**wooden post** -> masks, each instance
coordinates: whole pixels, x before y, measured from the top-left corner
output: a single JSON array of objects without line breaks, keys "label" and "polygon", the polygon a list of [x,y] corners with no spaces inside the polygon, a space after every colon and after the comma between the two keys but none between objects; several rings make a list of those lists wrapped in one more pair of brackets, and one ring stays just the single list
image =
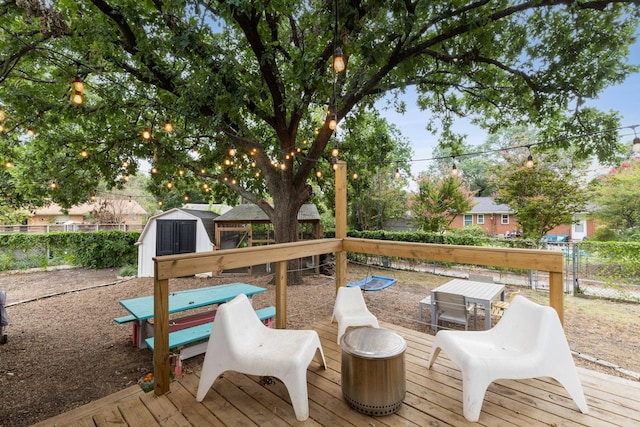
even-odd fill
[{"label": "wooden post", "polygon": [[276,264],[275,278],[276,296],[276,329],[286,329],[286,315],[287,307],[286,309],[287,297],[287,261],[278,261]]},{"label": "wooden post", "polygon": [[169,349],[169,309],[168,305],[169,285],[169,279],[158,280],[157,270],[154,275],[154,352],[153,356],[154,366],[154,391],[157,396],[162,395],[170,391],[170,372]]},{"label": "wooden post", "polygon": [[[337,161],[335,173],[335,223],[335,237],[339,239],[344,239],[347,235],[347,164],[343,161]],[[339,287],[346,286],[347,266],[347,251],[340,251],[335,253],[336,259],[336,293]]]},{"label": "wooden post", "polygon": [[558,314],[561,323],[564,325],[564,301],[563,278],[563,272],[549,272],[549,280],[550,284],[549,297],[550,306],[555,309]]}]

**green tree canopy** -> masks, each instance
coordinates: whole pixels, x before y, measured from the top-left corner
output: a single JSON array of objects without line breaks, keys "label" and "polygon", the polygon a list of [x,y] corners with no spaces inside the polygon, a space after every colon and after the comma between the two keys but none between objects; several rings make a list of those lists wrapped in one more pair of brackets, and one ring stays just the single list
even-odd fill
[{"label": "green tree canopy", "polygon": [[612,235],[623,239],[633,235],[637,236],[640,229],[640,194],[638,190],[640,183],[640,159],[633,158],[624,162],[617,168],[611,170],[609,174],[600,177],[594,189],[594,202],[596,209],[593,214],[600,225],[610,231]]},{"label": "green tree canopy", "polygon": [[472,199],[472,193],[464,186],[460,177],[451,175],[439,176],[429,176],[422,173],[418,180],[418,191],[410,197],[409,206],[414,219],[420,230],[434,232],[445,232],[457,214],[462,215],[473,208]]},{"label": "green tree canopy", "polygon": [[[0,154],[15,164],[10,173],[14,188],[23,195],[13,201],[52,199],[67,207],[87,198],[100,181],[120,187],[128,176],[139,172],[145,158],[153,166],[153,181],[180,193],[219,185],[260,206],[274,222],[276,242],[296,240],[295,220],[298,208],[312,196],[310,178],[332,145],[329,118],[334,114],[339,123],[356,110],[370,108],[380,97],[414,86],[419,94],[419,106],[433,114],[432,130],[441,132],[443,145],[460,141],[450,130],[454,116],[477,117],[489,130],[520,123],[534,123],[550,135],[583,134],[617,127],[618,115],[582,109],[582,100],[595,97],[605,88],[638,69],[625,63],[640,13],[636,0],[568,2],[564,0],[483,2],[449,1],[268,1],[14,0],[0,3],[0,101],[4,114]],[[576,141],[578,153],[606,158],[611,155],[616,135],[603,133]],[[75,76],[84,80],[83,104],[75,106],[71,101]],[[335,73],[330,65],[336,47],[341,47],[347,67]],[[147,139],[139,137],[144,127],[151,131]],[[27,129],[34,129],[35,136],[24,136]],[[166,120],[173,129],[162,128]]]},{"label": "green tree canopy", "polygon": [[[573,223],[573,214],[584,212],[586,207],[586,183],[582,181],[586,173],[586,163],[573,163],[571,154],[567,154],[561,158],[551,155],[536,154],[532,167],[526,165],[527,153],[517,154],[505,153],[504,161],[496,165],[493,171],[492,183],[498,188],[495,201],[509,205],[511,211],[517,218],[523,237],[538,241],[549,231],[559,225]],[[555,153],[560,157],[564,153]]]}]

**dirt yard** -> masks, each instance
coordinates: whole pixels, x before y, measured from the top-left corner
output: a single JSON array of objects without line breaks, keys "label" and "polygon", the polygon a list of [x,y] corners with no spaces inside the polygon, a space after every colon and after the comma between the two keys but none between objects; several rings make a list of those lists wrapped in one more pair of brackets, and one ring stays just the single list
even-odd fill
[{"label": "dirt yard", "polygon": [[[152,370],[152,353],[145,349],[138,349],[131,344],[131,329],[129,325],[116,325],[112,319],[126,314],[118,300],[152,294],[154,282],[148,278],[123,280],[117,278],[117,270],[66,269],[54,271],[0,275],[0,289],[6,290],[8,299],[7,309],[11,325],[6,328],[8,344],[0,346],[0,427],[23,427],[77,407],[137,383]],[[576,365],[635,380],[640,367],[637,351],[640,346],[640,336],[637,332],[637,320],[640,316],[640,305],[581,298],[566,297],[565,326],[571,349],[580,354],[575,357]],[[349,266],[349,281],[359,281],[371,273],[397,278],[397,283],[382,291],[365,293],[369,309],[381,320],[433,334],[428,326],[417,322],[417,304],[434,287],[446,282],[450,278],[421,273],[392,272]],[[305,284],[288,287],[288,328],[300,328],[329,317],[333,309],[334,278],[316,275],[305,277]],[[254,306],[275,305],[275,292],[270,276],[237,276],[217,278],[189,278],[172,280],[170,284],[172,291],[239,281],[265,287],[268,291],[255,297]],[[541,303],[548,303],[548,294],[520,288],[523,294]],[[186,373],[203,360],[200,356],[186,361]],[[584,359],[598,359],[598,364]]]}]

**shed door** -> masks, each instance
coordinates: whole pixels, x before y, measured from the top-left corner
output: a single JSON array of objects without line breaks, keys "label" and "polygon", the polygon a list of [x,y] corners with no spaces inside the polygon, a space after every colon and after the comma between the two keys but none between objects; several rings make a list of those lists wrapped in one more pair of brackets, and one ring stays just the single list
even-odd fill
[{"label": "shed door", "polygon": [[197,220],[156,220],[156,227],[157,231],[156,242],[156,256],[169,255],[175,254],[190,253],[196,252],[196,232]]}]

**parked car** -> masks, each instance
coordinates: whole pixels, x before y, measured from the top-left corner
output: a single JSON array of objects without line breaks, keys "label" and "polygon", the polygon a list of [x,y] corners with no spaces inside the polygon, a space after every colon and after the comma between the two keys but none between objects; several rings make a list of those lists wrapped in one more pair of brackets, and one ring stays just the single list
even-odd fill
[{"label": "parked car", "polygon": [[568,243],[570,238],[571,237],[567,234],[546,234],[546,235],[542,237],[542,242],[547,243],[552,243],[550,244],[557,243]]}]

